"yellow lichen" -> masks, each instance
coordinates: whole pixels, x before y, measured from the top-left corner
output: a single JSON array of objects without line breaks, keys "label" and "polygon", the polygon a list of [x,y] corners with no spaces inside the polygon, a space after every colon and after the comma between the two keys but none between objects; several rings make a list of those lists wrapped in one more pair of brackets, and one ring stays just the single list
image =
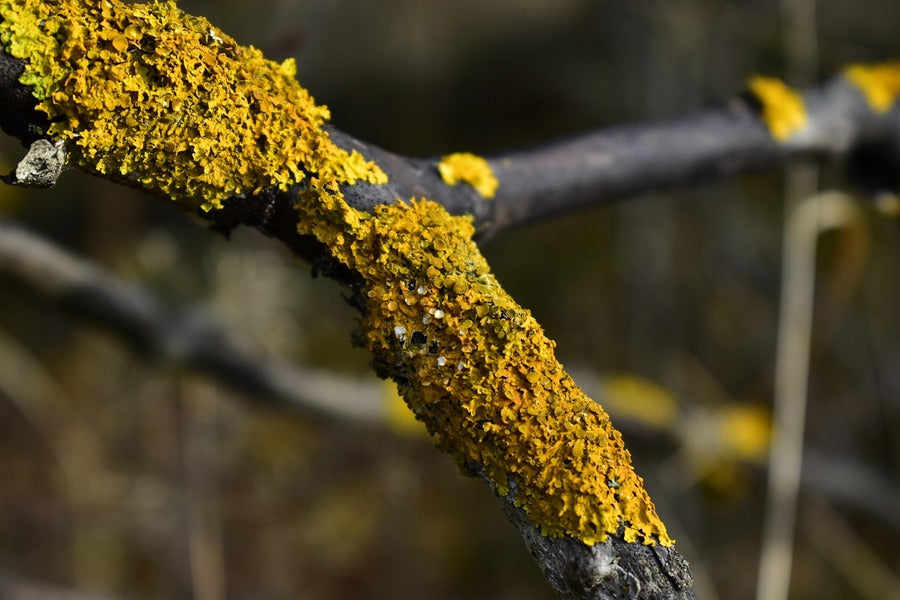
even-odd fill
[{"label": "yellow lichen", "polygon": [[528,311],[518,306],[500,286],[473,241],[471,220],[450,215],[439,205],[427,199],[376,207],[372,214],[358,213],[333,194],[327,199],[307,196],[301,206],[300,232],[316,236],[328,246],[335,258],[362,277],[356,293],[363,306],[362,335],[380,373],[392,376],[416,416],[425,423],[437,444],[463,464],[477,463],[502,494],[510,493],[510,480],[517,482],[515,502],[546,535],[571,535],[590,545],[620,531],[628,542],[672,544],[639,478],[632,468],[628,451],[604,410],[578,388],[554,356],[554,346]]},{"label": "yellow lichen", "polygon": [[172,2],[127,5],[119,0],[0,0],[0,40],[10,54],[28,61],[21,83],[32,86],[40,109],[51,118],[49,137],[66,140],[84,168],[125,179],[191,206],[214,208],[231,195],[276,188],[283,190],[308,178],[321,177],[347,183],[363,180],[380,184],[386,176],[356,152],[349,154],[333,145],[321,126],[330,116],[296,81],[293,59],[280,64],[266,60],[258,49],[242,46],[204,19],[183,14]]},{"label": "yellow lichen", "polygon": [[774,78],[756,76],[749,79],[748,86],[750,90],[762,105],[762,118],[768,127],[772,136],[779,141],[784,141],[788,139],[794,134],[805,127],[807,120],[807,115],[802,94],[778,79]]},{"label": "yellow lichen", "polygon": [[845,69],[844,76],[862,92],[872,109],[882,113],[887,112],[894,104],[900,94],[900,61],[895,61],[873,65],[851,65]]},{"label": "yellow lichen", "polygon": [[460,182],[469,183],[483,198],[493,198],[499,185],[498,181],[487,161],[482,157],[469,153],[453,153],[443,157],[437,166],[443,181],[448,185],[455,185]]},{"label": "yellow lichen", "polygon": [[[241,47],[205,20],[184,15],[171,2],[130,6],[116,0],[0,0],[0,41],[8,51],[29,61],[22,82],[32,86],[42,109],[54,120],[48,136],[71,141],[84,167],[120,176],[186,204],[201,203],[214,208],[230,195],[306,182],[297,198],[298,231],[322,241],[335,259],[357,274],[353,292],[362,307],[361,332],[379,373],[393,378],[416,417],[424,422],[437,444],[465,466],[477,464],[501,494],[515,493],[515,502],[546,535],[571,536],[591,545],[617,533],[629,542],[672,544],[618,434],[605,412],[576,386],[554,356],[554,346],[528,311],[518,306],[500,286],[474,243],[471,219],[451,216],[434,201],[416,200],[377,207],[367,214],[345,203],[340,185],[362,180],[378,184],[386,179],[378,167],[335,147],[321,127],[328,115],[295,80],[292,60],[279,65],[266,61],[256,49]],[[486,172],[476,170],[470,185],[488,184]]]}]

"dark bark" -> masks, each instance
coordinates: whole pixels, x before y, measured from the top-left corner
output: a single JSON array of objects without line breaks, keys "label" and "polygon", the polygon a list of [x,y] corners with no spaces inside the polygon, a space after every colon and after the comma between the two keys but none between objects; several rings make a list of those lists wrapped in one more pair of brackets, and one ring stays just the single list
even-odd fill
[{"label": "dark bark", "polygon": [[[693,580],[688,563],[673,547],[651,546],[627,542],[620,536],[611,536],[604,542],[589,546],[576,539],[565,537],[559,538],[546,536],[537,530],[522,510],[515,505],[515,484],[507,496],[498,495],[505,513],[521,534],[526,545],[553,589],[562,598],[577,600],[697,600],[691,588]],[[482,476],[483,480],[491,485],[489,480]]]}]

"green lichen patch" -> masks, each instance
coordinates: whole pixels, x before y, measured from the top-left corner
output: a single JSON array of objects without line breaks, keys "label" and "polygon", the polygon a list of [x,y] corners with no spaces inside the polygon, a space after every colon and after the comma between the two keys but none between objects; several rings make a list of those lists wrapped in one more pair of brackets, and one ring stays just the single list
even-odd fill
[{"label": "green lichen patch", "polygon": [[376,207],[373,214],[357,213],[332,196],[330,200],[311,198],[301,206],[300,232],[316,235],[330,247],[335,257],[360,275],[363,281],[356,294],[364,307],[361,332],[381,374],[393,377],[416,416],[425,423],[438,445],[462,463],[477,462],[502,494],[508,493],[510,478],[518,484],[516,502],[547,535],[569,535],[592,545],[620,531],[628,542],[671,544],[618,433],[611,425],[607,414],[575,385],[554,356],[554,346],[528,311],[517,305],[498,283],[472,239],[473,231],[470,219],[450,216],[441,206],[426,199]]},{"label": "green lichen patch", "polygon": [[9,53],[28,62],[21,82],[32,87],[41,109],[51,118],[49,137],[68,141],[82,167],[101,173],[127,179],[192,207],[217,208],[227,196],[275,188],[284,189],[307,178],[317,177],[351,184],[359,180],[382,184],[386,175],[356,152],[348,153],[334,146],[321,126],[330,116],[297,82],[292,58],[280,64],[266,60],[258,49],[242,46],[204,19],[184,14],[171,2],[128,5],[118,0],[0,0],[0,41]]},{"label": "green lichen patch", "polygon": [[444,182],[448,185],[455,185],[461,182],[469,183],[483,198],[494,198],[499,182],[487,161],[482,157],[469,153],[453,153],[443,157],[438,164],[438,170]]}]

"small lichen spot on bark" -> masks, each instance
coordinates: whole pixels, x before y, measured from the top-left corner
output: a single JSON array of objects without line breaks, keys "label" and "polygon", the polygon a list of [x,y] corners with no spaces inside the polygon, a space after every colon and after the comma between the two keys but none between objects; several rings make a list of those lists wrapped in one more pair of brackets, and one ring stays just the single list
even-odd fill
[{"label": "small lichen spot on bark", "polygon": [[456,185],[461,182],[469,184],[484,198],[493,198],[499,185],[498,181],[487,161],[482,157],[469,153],[453,153],[443,157],[437,167],[443,181],[448,185]]},{"label": "small lichen spot on bark", "polygon": [[761,117],[767,126],[772,136],[779,141],[786,141],[793,135],[804,128],[807,122],[807,115],[802,94],[776,78],[756,76],[749,80],[748,85],[749,89],[761,104]]},{"label": "small lichen spot on bark", "polygon": [[843,73],[847,80],[860,90],[873,110],[880,113],[884,113],[891,109],[900,94],[900,61],[896,61],[870,65],[857,64],[848,66]]}]

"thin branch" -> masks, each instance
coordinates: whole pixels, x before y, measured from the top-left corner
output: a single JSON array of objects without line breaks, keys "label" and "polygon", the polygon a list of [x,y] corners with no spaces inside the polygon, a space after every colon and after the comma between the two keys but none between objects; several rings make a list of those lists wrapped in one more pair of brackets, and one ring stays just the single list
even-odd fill
[{"label": "thin branch", "polygon": [[839,513],[826,503],[820,500],[809,502],[800,518],[800,532],[811,542],[811,546],[819,551],[824,562],[832,566],[858,594],[860,598],[875,600],[900,597],[900,578],[892,565],[887,563],[879,551],[871,547],[863,538],[858,531],[844,520]]},{"label": "thin branch", "polygon": [[857,460],[848,459],[817,448],[808,448],[804,457],[801,483],[804,490],[815,495],[826,498],[838,505],[866,515],[892,529],[896,534],[900,534],[900,513],[897,509],[900,504],[900,488],[890,474],[881,471]]},{"label": "thin branch", "polygon": [[114,596],[93,592],[73,590],[40,582],[33,581],[10,574],[0,572],[0,598],[7,600],[114,600]]},{"label": "thin branch", "polygon": [[[809,358],[812,334],[818,228],[819,198],[815,197],[819,177],[817,165],[791,165],[785,172],[782,281],[779,311],[773,405],[774,425],[770,451],[767,489],[756,591],[756,600],[788,600],[793,562],[796,522],[803,460],[805,423],[808,401]],[[807,83],[816,77],[818,63],[818,50],[816,26],[816,0],[782,0],[782,29],[786,68],[794,83]]]},{"label": "thin branch", "polygon": [[282,403],[312,418],[323,419],[343,418],[363,423],[383,422],[384,416],[376,390],[368,383],[313,370],[306,370],[261,357],[246,349],[215,321],[199,310],[167,307],[155,297],[140,288],[112,278],[93,265],[70,254],[28,231],[4,219],[0,219],[0,278],[11,282],[13,287],[113,334],[145,358],[205,374],[266,403]]},{"label": "thin branch", "polygon": [[829,229],[844,226],[859,216],[856,207],[843,193],[825,192],[804,198],[796,198],[788,204],[784,237],[784,267],[776,363],[774,432],[771,446],[768,490],[757,598],[761,600],[771,598],[780,600],[788,597],[793,549],[794,532],[802,469],[807,396],[807,387],[815,282],[815,261],[818,236]]}]

